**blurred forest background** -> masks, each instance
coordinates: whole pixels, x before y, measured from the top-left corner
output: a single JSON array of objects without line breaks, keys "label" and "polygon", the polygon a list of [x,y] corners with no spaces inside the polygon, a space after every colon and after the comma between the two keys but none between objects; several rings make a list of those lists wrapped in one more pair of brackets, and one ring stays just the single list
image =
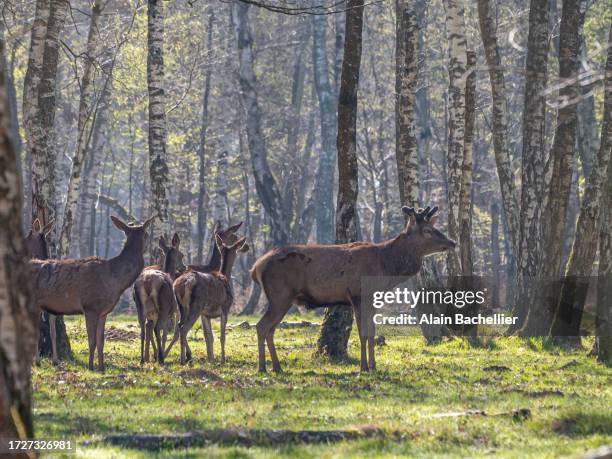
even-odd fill
[{"label": "blurred forest background", "polygon": [[[462,252],[448,258],[437,257],[430,268],[436,272],[493,275],[509,272],[532,276],[543,266],[556,275],[567,269],[586,274],[597,268],[597,244],[601,222],[599,204],[609,202],[610,112],[604,108],[604,83],[612,9],[606,0],[563,1],[483,0],[463,3],[449,0],[281,1],[1,0],[0,37],[4,43],[2,62],[14,115],[13,128],[24,178],[24,228],[29,228],[33,216],[56,221],[52,238],[52,257],[113,256],[122,248],[123,235],[110,224],[109,214],[141,221],[156,212],[161,218],[155,233],[179,231],[187,263],[205,263],[215,222],[225,226],[242,220],[252,250],[237,260],[233,285],[239,290],[236,308],[251,311],[264,302],[247,273],[254,260],[274,245],[311,242],[333,243],[336,239],[338,100],[345,42],[360,46],[355,152],[358,168],[356,239],[377,242],[394,237],[405,226],[400,205],[437,205],[442,209],[441,228],[462,243]],[[569,266],[570,253],[582,234],[590,251],[578,267]],[[358,10],[364,21],[359,38],[345,31],[345,16]],[[575,233],[582,207],[592,230]],[[147,258],[157,262],[153,242]]]}]

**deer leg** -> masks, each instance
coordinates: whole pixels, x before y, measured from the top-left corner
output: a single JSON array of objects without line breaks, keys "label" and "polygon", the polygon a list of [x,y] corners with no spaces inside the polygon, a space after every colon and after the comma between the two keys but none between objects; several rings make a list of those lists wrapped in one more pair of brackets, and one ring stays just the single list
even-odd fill
[{"label": "deer leg", "polygon": [[195,314],[192,315],[190,314],[185,323],[181,324],[180,328],[181,352],[180,362],[182,365],[191,360],[192,357],[191,352],[187,343],[187,335],[190,330],[197,319],[197,315]]},{"label": "deer leg", "polygon": [[96,346],[96,334],[98,318],[97,313],[90,312],[85,314],[86,328],[88,337],[89,355],[89,362],[88,366],[89,370],[94,371],[94,357]]},{"label": "deer leg", "polygon": [[273,366],[273,371],[278,372],[282,370],[276,354],[274,343],[274,331],[276,327],[281,321],[291,306],[291,301],[293,297],[293,292],[286,291],[278,293],[274,295],[268,295],[269,305],[267,311],[257,324],[258,346],[259,355],[258,372],[262,373],[266,372],[265,363],[265,342],[267,342]]},{"label": "deer leg", "polygon": [[214,348],[213,350],[214,343],[213,334],[211,325],[210,318],[207,317],[203,315],[201,317],[202,330],[204,335],[207,353],[207,360],[210,364],[214,362]]},{"label": "deer leg", "polygon": [[362,314],[366,317],[362,321],[365,328],[367,339],[368,354],[369,370],[373,372],[376,368],[375,355],[375,326],[372,315],[369,310]]},{"label": "deer leg", "polygon": [[152,320],[148,319],[146,320],[145,329],[145,354],[144,358],[145,362],[149,363],[150,350],[150,346],[152,343],[153,327],[154,329],[155,324]]},{"label": "deer leg", "polygon": [[228,318],[226,314],[224,312],[221,316],[220,321],[220,333],[221,355],[221,359],[220,361],[223,365],[225,362],[225,349],[226,327]]},{"label": "deer leg", "polygon": [[138,320],[140,328],[140,334],[141,352],[140,365],[144,364],[144,350],[145,328],[145,322],[143,308],[140,298],[135,287],[133,293],[133,299],[136,306]]},{"label": "deer leg", "polygon": [[359,337],[360,343],[360,369],[363,373],[368,371],[367,353],[366,350],[368,341],[364,325],[361,319],[361,311],[359,302],[349,297],[349,300],[353,309]]},{"label": "deer leg", "polygon": [[160,323],[159,319],[154,328],[155,338],[157,345],[156,353],[157,357],[157,360],[160,365],[164,365],[164,357],[163,346],[161,340],[161,329],[166,326],[165,321],[162,323]]},{"label": "deer leg", "polygon": [[105,371],[104,354],[103,355],[104,345],[104,339],[105,341],[104,332],[106,319],[106,315],[102,315],[104,316],[99,317],[97,325],[96,343],[98,355],[98,371],[103,372]]},{"label": "deer leg", "polygon": [[57,349],[57,337],[56,322],[57,316],[52,314],[48,314],[50,335],[52,351],[52,361],[53,365],[58,365],[59,361]]}]

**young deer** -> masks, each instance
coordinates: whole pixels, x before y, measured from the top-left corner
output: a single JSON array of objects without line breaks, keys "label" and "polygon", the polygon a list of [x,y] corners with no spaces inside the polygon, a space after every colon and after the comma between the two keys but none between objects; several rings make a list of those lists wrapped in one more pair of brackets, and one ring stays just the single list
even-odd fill
[{"label": "young deer", "polygon": [[[219,229],[219,223],[216,224],[213,231],[211,253],[209,261],[206,265],[188,265],[186,269],[203,273],[209,273],[221,270],[222,259],[221,252],[216,241],[218,235],[221,239],[223,244],[227,246],[235,244],[238,240],[238,236],[235,234],[241,226],[243,222],[239,222],[238,224],[231,226],[226,229]],[[207,352],[212,362],[212,345],[213,339],[211,322],[209,317],[201,315],[201,323],[204,336],[207,346]],[[175,328],[175,333],[173,339],[165,352],[166,357],[175,343],[178,339],[179,333]],[[249,246],[246,242],[239,250],[239,252],[245,252],[249,250]],[[187,344],[187,352],[191,354],[188,343]]]},{"label": "young deer", "polygon": [[[187,344],[187,334],[199,316],[206,317],[208,326],[204,331],[207,348],[207,357],[209,362],[214,361],[212,332],[209,319],[220,317],[221,364],[225,362],[225,333],[228,315],[234,298],[231,282],[231,275],[236,253],[244,247],[246,243],[244,237],[231,245],[226,245],[218,234],[216,242],[221,254],[221,270],[210,273],[205,273],[189,270],[174,281],[174,289],[178,304],[181,317],[179,323],[180,345],[181,349],[180,356],[181,365],[191,359],[191,352]],[[177,338],[175,333],[173,343]]]},{"label": "young deer", "polygon": [[347,244],[327,245],[295,245],[271,250],[256,261],[251,270],[252,279],[261,285],[269,301],[268,309],[257,325],[258,347],[258,372],[266,372],[265,343],[267,343],[274,372],[282,370],[274,346],[274,331],[294,302],[304,304],[310,308],[338,305],[352,305],[361,341],[361,371],[375,370],[373,310],[371,306],[361,305],[361,277],[366,276],[412,276],[419,272],[424,257],[439,252],[456,248],[456,244],[435,228],[437,207],[416,211],[412,208],[402,207],[403,212],[410,218],[407,227],[394,239],[377,244],[360,242]]},{"label": "young deer", "polygon": [[[24,241],[25,246],[28,254],[31,259],[45,260],[49,258],[48,244],[46,238],[53,226],[54,220],[50,220],[43,228],[38,218],[35,219],[29,232]],[[52,352],[52,361],[53,365],[57,365],[59,361],[57,350],[56,329],[56,315],[47,313],[49,325],[49,330]],[[40,360],[40,355],[37,347],[36,359],[37,365]]]},{"label": "young deer", "polygon": [[30,264],[35,283],[36,304],[42,309],[53,314],[85,314],[89,348],[89,369],[94,370],[94,352],[98,349],[98,369],[104,372],[104,330],[107,315],[113,310],[122,293],[134,282],[144,267],[143,253],[145,246],[145,236],[148,225],[152,222],[154,217],[150,218],[143,224],[126,224],[116,217],[111,217],[115,226],[125,233],[126,239],[120,255],[110,259],[102,259],[95,257],[73,260],[31,260]]},{"label": "young deer", "polygon": [[[169,322],[176,312],[177,308],[172,286],[174,280],[185,268],[183,261],[183,254],[179,251],[180,241],[179,235],[175,232],[169,247],[163,235],[159,239],[159,246],[165,256],[162,271],[155,266],[145,268],[135,281],[133,289],[133,297],[136,305],[141,332],[141,364],[149,361],[149,352],[150,344],[153,344],[153,332],[155,335],[156,345],[152,346],[157,356],[157,360],[162,365],[164,361],[164,350]],[[163,338],[159,334],[163,332]]]}]

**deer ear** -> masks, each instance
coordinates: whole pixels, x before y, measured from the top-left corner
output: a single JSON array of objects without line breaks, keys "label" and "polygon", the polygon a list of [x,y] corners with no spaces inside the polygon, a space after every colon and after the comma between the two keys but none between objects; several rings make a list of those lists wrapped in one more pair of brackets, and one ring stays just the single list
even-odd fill
[{"label": "deer ear", "polygon": [[129,233],[130,229],[124,222],[117,217],[116,216],[112,216],[110,217],[114,225],[119,229],[125,233]]},{"label": "deer ear", "polygon": [[403,213],[407,216],[409,217],[413,215],[415,211],[413,207],[403,206],[402,209]]},{"label": "deer ear", "polygon": [[33,221],[32,226],[32,231],[35,233],[40,233],[41,231],[41,224],[39,219],[37,218]]},{"label": "deer ear", "polygon": [[438,219],[438,215],[435,215],[430,218],[429,223],[433,226],[434,226]]},{"label": "deer ear", "polygon": [[178,249],[179,248],[180,240],[178,233],[174,233],[172,240],[172,246],[176,249]]},{"label": "deer ear", "polygon": [[143,225],[142,225],[145,230],[148,228],[155,219],[156,217],[156,215],[153,215],[144,222]]},{"label": "deer ear", "polygon": [[217,232],[216,234],[215,232],[215,238],[217,247],[221,250],[224,246],[223,240],[222,239]]},{"label": "deer ear", "polygon": [[51,219],[42,229],[42,233],[46,234],[45,235],[45,236],[49,234],[51,231],[53,227],[55,222],[54,219]]},{"label": "deer ear", "polygon": [[234,233],[242,226],[243,222],[242,221],[237,224],[229,227],[226,231],[228,231]]}]

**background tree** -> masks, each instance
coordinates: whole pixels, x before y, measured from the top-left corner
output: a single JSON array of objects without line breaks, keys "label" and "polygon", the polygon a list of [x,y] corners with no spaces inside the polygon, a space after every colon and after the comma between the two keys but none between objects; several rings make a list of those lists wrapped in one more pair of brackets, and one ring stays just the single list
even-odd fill
[{"label": "background tree", "polygon": [[[23,243],[21,178],[18,172],[18,158],[14,151],[10,134],[11,117],[3,72],[0,72],[0,333],[2,337],[0,343],[0,438],[14,438],[25,439],[32,438],[33,434],[31,403],[31,367],[36,347],[36,340],[39,315],[30,298],[31,286]],[[0,54],[4,53],[4,41],[0,38]]]},{"label": "background tree", "polygon": [[[339,176],[336,215],[336,243],[355,242],[358,238],[358,228],[359,222],[357,210],[358,184],[357,140],[356,132],[359,80],[362,49],[363,11],[364,0],[347,0],[344,54],[342,67],[338,105],[338,134],[337,139]],[[317,346],[318,352],[335,358],[346,356],[349,338],[353,320],[352,306],[338,306],[326,310]]]}]

